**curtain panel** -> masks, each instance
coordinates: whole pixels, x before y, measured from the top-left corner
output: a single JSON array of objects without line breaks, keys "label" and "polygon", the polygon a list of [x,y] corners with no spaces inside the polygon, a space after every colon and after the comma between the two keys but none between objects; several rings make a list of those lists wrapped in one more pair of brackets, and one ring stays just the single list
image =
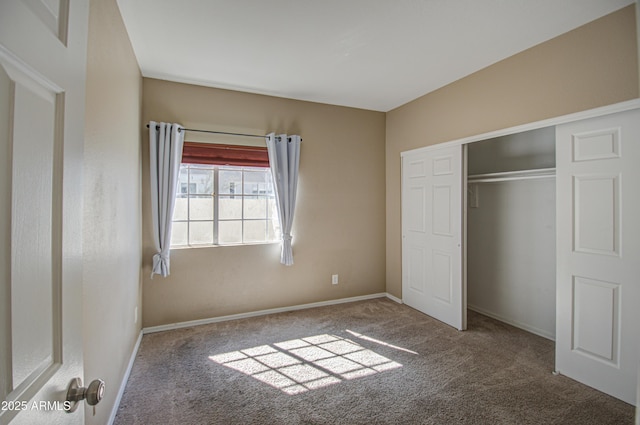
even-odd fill
[{"label": "curtain panel", "polygon": [[276,136],[274,132],[266,136],[266,140],[269,160],[275,192],[276,203],[282,236],[281,263],[288,266],[293,264],[292,237],[291,233],[295,208],[299,165],[301,137],[296,135],[290,136],[284,134]]},{"label": "curtain panel", "polygon": [[170,249],[173,211],[177,189],[184,137],[184,130],[179,124],[157,123],[153,121],[149,122],[150,157],[150,177],[153,235],[156,252],[153,256],[153,262],[151,275],[152,279],[155,273],[165,277],[170,274]]},{"label": "curtain panel", "polygon": [[192,142],[184,142],[184,146],[182,156],[182,162],[192,164],[223,165],[258,167],[269,168],[269,157],[266,147],[215,144]]}]

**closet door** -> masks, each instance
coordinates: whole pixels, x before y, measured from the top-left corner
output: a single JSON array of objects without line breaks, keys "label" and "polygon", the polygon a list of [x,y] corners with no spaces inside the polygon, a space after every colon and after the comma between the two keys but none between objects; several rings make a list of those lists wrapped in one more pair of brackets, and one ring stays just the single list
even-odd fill
[{"label": "closet door", "polygon": [[556,132],[557,200],[557,288],[556,370],[563,374],[632,404],[636,403],[638,355],[639,341],[637,327],[640,322],[640,202],[640,166],[640,109],[557,126]]},{"label": "closet door", "polygon": [[466,310],[463,305],[462,254],[462,189],[463,185],[462,170],[462,145],[452,147],[432,149],[403,154],[402,201],[402,224],[403,228],[402,259],[403,278],[402,283],[404,303],[454,327],[461,330],[466,328]]}]

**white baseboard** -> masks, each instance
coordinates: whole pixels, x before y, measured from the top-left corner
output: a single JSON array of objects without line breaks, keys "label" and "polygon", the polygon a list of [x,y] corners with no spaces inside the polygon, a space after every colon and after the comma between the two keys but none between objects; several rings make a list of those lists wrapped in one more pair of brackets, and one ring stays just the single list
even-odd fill
[{"label": "white baseboard", "polygon": [[122,397],[124,392],[136,357],[142,340],[143,332],[141,329],[131,354],[125,373],[120,384],[117,396],[108,421],[107,423],[111,425],[114,423],[116,415],[118,411]]},{"label": "white baseboard", "polygon": [[403,303],[402,299],[399,298],[392,295],[388,293],[385,293],[386,297],[395,302],[399,304],[403,304]]},{"label": "white baseboard", "polygon": [[516,321],[509,319],[493,313],[486,310],[470,304],[467,304],[467,308],[478,313],[508,324],[553,341],[555,341],[555,337],[553,334],[541,329]]},{"label": "white baseboard", "polygon": [[257,311],[230,315],[168,324],[143,328],[143,333],[146,334],[207,324],[253,317],[265,315],[292,311],[318,307],[334,305],[339,304],[373,299],[386,297],[401,304],[401,300],[387,293],[377,293],[374,294],[352,297],[333,300],[276,308]]}]

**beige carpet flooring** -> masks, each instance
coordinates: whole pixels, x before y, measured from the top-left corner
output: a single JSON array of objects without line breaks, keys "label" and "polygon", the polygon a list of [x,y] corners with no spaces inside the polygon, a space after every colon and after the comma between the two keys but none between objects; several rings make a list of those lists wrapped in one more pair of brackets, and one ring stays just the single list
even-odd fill
[{"label": "beige carpet flooring", "polygon": [[226,322],[145,335],[143,339],[115,421],[116,425],[155,424],[572,424],[633,424],[634,407],[563,376],[553,376],[554,342],[469,311],[469,330],[460,332],[406,306],[384,299],[371,300]]}]

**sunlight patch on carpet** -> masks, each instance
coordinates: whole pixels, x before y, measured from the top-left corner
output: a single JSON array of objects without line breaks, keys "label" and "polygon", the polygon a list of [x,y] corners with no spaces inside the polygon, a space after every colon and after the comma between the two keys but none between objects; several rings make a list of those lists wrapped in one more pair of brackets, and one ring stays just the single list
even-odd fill
[{"label": "sunlight patch on carpet", "polygon": [[414,351],[405,348],[390,344],[387,343],[356,332],[347,329],[346,332],[347,332],[356,337],[367,341],[382,345],[387,347],[406,352],[417,355],[418,353]]},{"label": "sunlight patch on carpet", "polygon": [[[211,356],[209,358],[214,362],[245,374],[291,395],[297,394],[339,383],[343,381],[368,376],[402,367],[402,365],[370,350],[351,340],[328,334],[324,334],[302,338]],[[363,336],[357,333],[358,338]]]}]

